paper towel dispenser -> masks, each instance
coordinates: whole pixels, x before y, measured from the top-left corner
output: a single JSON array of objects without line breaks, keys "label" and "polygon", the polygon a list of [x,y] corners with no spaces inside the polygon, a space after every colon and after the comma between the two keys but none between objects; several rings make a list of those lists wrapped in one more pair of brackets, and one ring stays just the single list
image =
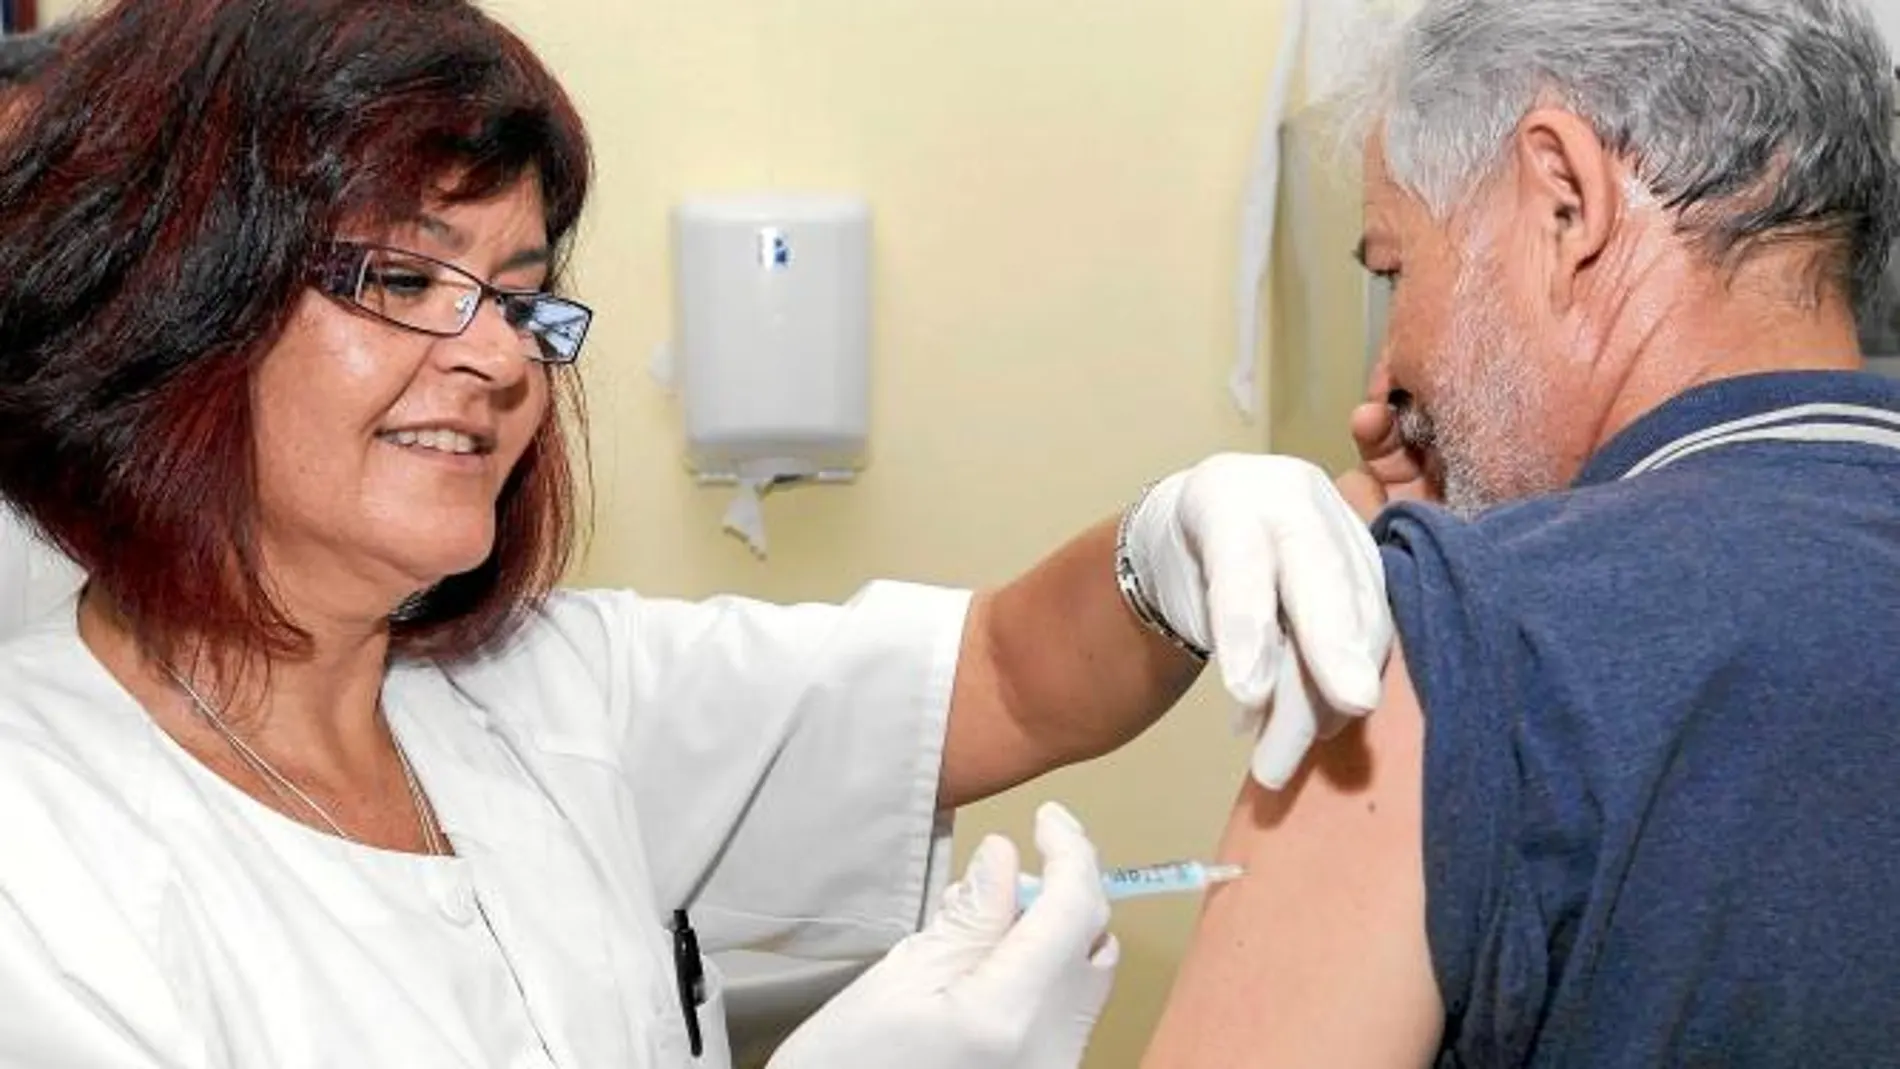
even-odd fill
[{"label": "paper towel dispenser", "polygon": [[673,213],[677,311],[676,344],[688,466],[702,482],[736,482],[761,487],[793,481],[848,479],[865,461],[869,423],[871,214],[862,200],[836,195],[771,194],[693,198],[680,203]]}]

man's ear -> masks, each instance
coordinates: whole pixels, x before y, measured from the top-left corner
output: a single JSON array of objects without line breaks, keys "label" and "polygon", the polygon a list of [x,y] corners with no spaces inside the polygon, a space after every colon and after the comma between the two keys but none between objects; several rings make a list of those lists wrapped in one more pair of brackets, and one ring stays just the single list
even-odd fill
[{"label": "man's ear", "polygon": [[1520,213],[1535,229],[1533,237],[1551,256],[1551,298],[1556,309],[1565,310],[1574,302],[1581,277],[1601,256],[1624,214],[1619,162],[1588,122],[1573,113],[1559,108],[1539,108],[1527,114],[1518,124],[1512,139]]}]

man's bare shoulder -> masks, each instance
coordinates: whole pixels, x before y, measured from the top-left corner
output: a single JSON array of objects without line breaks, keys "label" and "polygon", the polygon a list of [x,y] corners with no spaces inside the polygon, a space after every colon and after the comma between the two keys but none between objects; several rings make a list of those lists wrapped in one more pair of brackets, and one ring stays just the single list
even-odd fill
[{"label": "man's bare shoulder", "polygon": [[1331,1067],[1427,1065],[1437,1049],[1443,1014],[1427,946],[1422,845],[1423,718],[1402,655],[1395,653],[1387,671],[1385,697],[1374,715],[1316,750],[1313,763],[1282,792],[1270,792],[1249,781],[1241,790],[1221,845],[1221,859],[1246,866],[1246,877],[1211,894],[1144,1065],[1150,1069],[1326,1065]]}]

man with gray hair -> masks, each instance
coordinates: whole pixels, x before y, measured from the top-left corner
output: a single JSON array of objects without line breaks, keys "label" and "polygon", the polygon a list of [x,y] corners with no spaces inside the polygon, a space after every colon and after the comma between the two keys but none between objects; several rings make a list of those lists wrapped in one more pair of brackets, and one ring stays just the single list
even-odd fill
[{"label": "man with gray hair", "polygon": [[1362,259],[1394,292],[1373,403],[1353,420],[1367,465],[1347,481],[1374,511],[1400,638],[1381,708],[1278,795],[1249,785],[1232,816],[1222,852],[1249,874],[1212,895],[1146,1064],[1153,1066],[1900,1066],[1900,808],[1889,797],[1900,763],[1900,384],[1864,373],[1854,309],[1877,283],[1900,221],[1892,60],[1858,0],[1430,0],[1402,31],[1371,95]]}]

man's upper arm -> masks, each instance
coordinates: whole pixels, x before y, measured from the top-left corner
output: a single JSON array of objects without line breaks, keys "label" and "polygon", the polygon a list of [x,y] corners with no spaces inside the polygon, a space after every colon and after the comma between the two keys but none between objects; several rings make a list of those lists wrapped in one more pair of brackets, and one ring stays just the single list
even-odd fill
[{"label": "man's upper arm", "polygon": [[1427,942],[1422,847],[1423,716],[1403,658],[1396,652],[1387,669],[1385,694],[1378,712],[1317,750],[1307,769],[1279,794],[1247,781],[1232,813],[1220,850],[1222,860],[1245,865],[1248,875],[1211,893],[1144,1064],[1147,1069],[1179,1069],[1324,1065],[1336,1069],[1430,1065],[1437,1049],[1444,1018]]}]

